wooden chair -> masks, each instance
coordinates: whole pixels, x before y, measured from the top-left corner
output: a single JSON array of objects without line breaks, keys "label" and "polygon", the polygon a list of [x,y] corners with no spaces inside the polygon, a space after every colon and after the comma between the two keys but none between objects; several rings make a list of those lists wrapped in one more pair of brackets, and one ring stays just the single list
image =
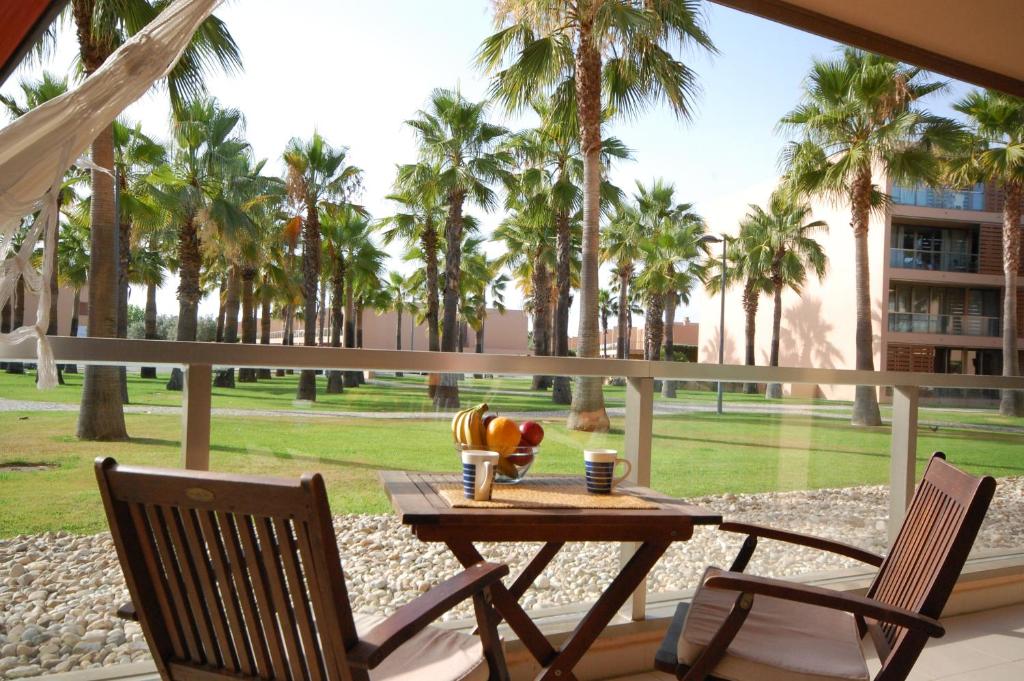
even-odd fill
[{"label": "wooden chair", "polygon": [[[118,613],[140,622],[161,677],[167,680],[204,681],[257,679],[291,681],[383,681],[508,679],[495,616],[489,601],[489,587],[508,574],[507,566],[480,562],[398,609],[389,617],[352,615],[322,476],[305,475],[298,481],[188,471],[126,467],[107,457],[96,461],[96,473],[110,528],[132,601]],[[480,638],[427,625],[467,598],[473,598]]]},{"label": "wooden chair", "polygon": [[[686,681],[709,679],[735,681],[832,681],[836,679],[867,681],[869,674],[860,640],[868,634],[882,663],[874,681],[899,681],[906,678],[929,637],[941,637],[945,632],[938,619],[963,567],[993,495],[996,483],[992,477],[974,478],[946,463],[941,452],[931,459],[887,558],[835,541],[741,523],[722,523],[721,530],[748,535],[729,572],[709,567],[689,606],[681,604],[656,658],[656,667]],[[832,552],[880,568],[866,596],[742,574],[760,537]]]}]

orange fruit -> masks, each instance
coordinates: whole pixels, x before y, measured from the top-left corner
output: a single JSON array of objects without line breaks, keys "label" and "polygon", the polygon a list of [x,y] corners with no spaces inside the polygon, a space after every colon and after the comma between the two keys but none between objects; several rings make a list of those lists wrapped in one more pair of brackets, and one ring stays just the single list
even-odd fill
[{"label": "orange fruit", "polygon": [[496,452],[502,456],[510,455],[517,447],[521,437],[517,424],[509,418],[500,416],[491,420],[486,427],[486,445],[488,449]]}]

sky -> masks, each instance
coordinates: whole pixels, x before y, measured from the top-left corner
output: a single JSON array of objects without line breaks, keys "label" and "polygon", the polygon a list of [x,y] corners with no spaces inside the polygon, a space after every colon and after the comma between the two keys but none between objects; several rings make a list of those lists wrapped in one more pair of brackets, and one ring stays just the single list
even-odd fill
[{"label": "sky", "polygon": [[[458,87],[468,98],[479,99],[486,95],[488,80],[472,63],[480,41],[493,31],[490,0],[380,0],[372,3],[364,0],[234,0],[217,10],[240,46],[245,70],[235,74],[214,73],[207,80],[209,91],[224,105],[239,108],[247,120],[245,134],[258,158],[267,158],[269,171],[281,171],[281,153],[292,136],[307,138],[317,129],[331,144],[349,147],[349,162],[364,169],[364,188],[358,199],[377,218],[395,210],[385,197],[393,183],[396,165],[416,160],[415,139],[405,122],[424,106],[434,87]],[[727,8],[706,3],[707,26],[719,54],[676,52],[698,75],[701,89],[691,121],[680,121],[664,107],[656,107],[633,118],[616,120],[606,129],[632,149],[634,160],[616,164],[610,178],[629,193],[636,182],[662,178],[675,184],[677,200],[692,202],[714,232],[733,232],[750,202],[765,202],[778,180],[778,154],[786,139],[776,131],[776,122],[799,101],[801,82],[814,58],[829,57],[838,48],[836,43]],[[157,88],[129,108],[124,115],[157,139],[166,137],[169,117],[166,92]],[[70,70],[77,45],[70,31],[61,30],[53,57],[41,67],[61,73]],[[158,294],[159,312],[177,314],[176,281],[171,277]],[[491,118],[515,130],[532,124],[530,117],[509,117],[495,107]],[[20,78],[38,77],[40,66],[18,70],[0,91],[10,93]],[[487,233],[501,220],[501,211],[487,214],[471,206]],[[936,112],[948,113],[947,101],[963,89],[959,84],[931,105]],[[681,308],[676,318],[700,318],[698,294],[691,309]],[[523,296],[511,286],[506,295],[508,307],[521,308]],[[409,271],[395,246],[389,268]],[[200,313],[215,315],[216,301],[207,296]],[[132,290],[130,303],[144,305],[144,290]],[[578,317],[573,309],[569,332],[574,335]],[[500,244],[490,245],[492,255],[501,252]],[[610,283],[606,267],[601,284]]]}]

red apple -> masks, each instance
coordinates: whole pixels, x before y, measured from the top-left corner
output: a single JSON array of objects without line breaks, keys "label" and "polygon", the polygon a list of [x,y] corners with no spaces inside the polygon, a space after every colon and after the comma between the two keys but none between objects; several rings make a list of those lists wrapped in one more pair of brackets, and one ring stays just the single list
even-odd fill
[{"label": "red apple", "polygon": [[526,446],[536,447],[541,443],[544,437],[544,431],[542,427],[539,423],[532,421],[525,421],[520,426],[521,438],[521,442],[525,442]]},{"label": "red apple", "polygon": [[488,413],[483,417],[482,422],[485,433],[487,428],[487,427],[490,422],[497,417],[497,413]]}]

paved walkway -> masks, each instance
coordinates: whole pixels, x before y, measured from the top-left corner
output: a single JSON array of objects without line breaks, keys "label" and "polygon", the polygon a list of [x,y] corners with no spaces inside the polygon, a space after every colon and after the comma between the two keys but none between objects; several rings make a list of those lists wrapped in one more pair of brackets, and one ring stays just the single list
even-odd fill
[{"label": "paved walkway", "polygon": [[[445,421],[452,418],[452,411],[331,411],[297,408],[272,410],[213,407],[211,411],[212,416],[229,417],[248,417],[345,418],[383,420],[427,419]],[[777,403],[727,402],[724,407],[727,412],[803,416],[841,420],[849,420],[849,405],[808,405]],[[80,408],[75,404],[0,398],[0,412],[27,411],[77,412]],[[997,433],[1024,434],[1024,429],[1019,427],[982,424],[967,424],[951,421],[929,419],[919,421],[920,425],[935,429],[952,428]],[[655,415],[677,415],[691,413],[710,413],[717,409],[713,402],[678,402],[656,401],[654,407]],[[181,415],[181,407],[137,405],[124,405],[125,414]],[[567,409],[518,412],[510,411],[502,413],[516,420],[564,418]],[[609,407],[608,416],[621,417],[625,415],[625,407]],[[507,391],[508,394],[522,395],[525,391]],[[943,411],[963,411],[953,409]]]}]

